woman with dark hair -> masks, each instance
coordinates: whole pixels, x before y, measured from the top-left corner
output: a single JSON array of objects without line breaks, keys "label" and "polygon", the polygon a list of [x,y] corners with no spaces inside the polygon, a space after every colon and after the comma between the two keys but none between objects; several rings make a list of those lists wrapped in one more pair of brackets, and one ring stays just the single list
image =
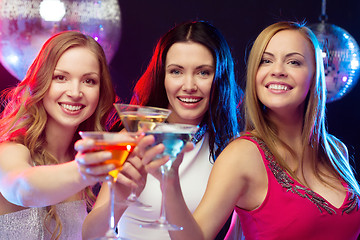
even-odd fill
[{"label": "woman with dark hair", "polygon": [[[77,131],[103,131],[113,109],[112,105],[115,100],[115,94],[103,49],[94,39],[79,32],[73,31],[57,33],[46,42],[30,67],[24,80],[11,90],[3,93],[4,107],[0,121],[0,239],[81,239],[81,227],[87,213],[87,203],[93,202],[94,196],[88,186],[95,184],[99,177],[95,178],[80,173],[78,164],[74,160],[75,156],[74,143],[80,138]],[[109,169],[99,168],[99,172],[105,175]]]},{"label": "woman with dark hair", "polygon": [[[177,167],[181,161],[181,156],[175,161],[173,171],[168,178],[165,203],[168,221],[185,229],[170,232],[172,239],[213,239],[234,208],[239,217],[246,240],[291,239],[295,240],[316,239],[357,240],[360,234],[360,219],[359,202],[360,188],[349,163],[347,148],[340,140],[327,132],[325,121],[325,112],[326,90],[322,53],[316,37],[310,29],[300,24],[292,22],[280,22],[271,25],[261,32],[255,41],[248,59],[245,99],[245,132],[226,147],[219,156],[213,167],[203,199],[194,213],[188,209],[182,197],[182,187],[179,180],[180,176]],[[153,136],[146,136],[138,143],[138,151],[148,171],[159,179],[158,166],[167,162],[167,157],[156,161],[151,160],[162,151],[161,145],[147,150],[149,143],[153,140]]]},{"label": "woman with dark hair", "polygon": [[[185,193],[185,202],[191,210],[195,210],[203,195],[212,166],[217,157],[229,142],[240,130],[239,117],[239,106],[242,93],[235,80],[234,65],[229,46],[219,31],[209,23],[201,21],[196,21],[178,25],[165,34],[158,42],[148,68],[135,86],[131,104],[167,108],[172,111],[167,121],[171,123],[179,123],[199,125],[199,129],[192,141],[195,145],[195,149],[185,155],[183,164],[180,168],[180,180]],[[159,230],[139,228],[138,223],[131,218],[138,218],[148,220],[156,220],[160,214],[161,192],[158,181],[148,174],[146,181],[146,185],[138,188],[139,200],[152,206],[149,211],[131,206],[127,208],[118,204],[116,212],[120,215],[123,211],[118,227],[120,236],[129,239],[170,239],[168,232]],[[85,221],[83,231],[85,238],[102,235],[94,227],[109,200],[108,190],[104,190],[105,184],[101,190],[94,208]],[[127,164],[132,164],[138,168],[142,167],[140,156],[134,154]],[[119,193],[117,199],[124,199],[128,196]],[[91,157],[82,155],[83,160]],[[118,123],[116,130],[122,130]],[[125,166],[123,172],[125,176],[127,171]],[[137,183],[142,186],[144,182]]]},{"label": "woman with dark hair", "polygon": [[[240,118],[239,113],[240,100],[242,91],[238,88],[235,78],[234,65],[230,49],[225,39],[217,29],[208,23],[199,21],[200,22],[191,22],[179,25],[174,28],[167,33],[159,40],[149,65],[142,77],[140,78],[135,87],[133,96],[131,100],[131,104],[167,108],[176,112],[169,116],[169,122],[177,114],[176,103],[171,104],[171,99],[166,89],[166,78],[167,70],[166,59],[169,49],[176,43],[196,43],[205,47],[211,54],[213,58],[213,71],[214,75],[212,79],[210,92],[208,102],[204,103],[208,107],[203,115],[200,115],[201,120],[198,125],[209,134],[209,144],[211,157],[214,161],[227,144],[239,131],[239,122]],[[193,110],[186,110],[190,112]]]}]

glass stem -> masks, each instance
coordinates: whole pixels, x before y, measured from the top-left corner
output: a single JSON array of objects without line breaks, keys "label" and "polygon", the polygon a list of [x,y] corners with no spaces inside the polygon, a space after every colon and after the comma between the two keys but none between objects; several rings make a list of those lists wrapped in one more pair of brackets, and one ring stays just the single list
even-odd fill
[{"label": "glass stem", "polygon": [[159,221],[161,224],[165,224],[167,223],[166,216],[165,204],[166,198],[167,179],[168,175],[167,170],[167,166],[162,165],[160,168],[161,172],[161,177],[162,185],[161,183],[162,197],[161,204],[160,217]]},{"label": "glass stem", "polygon": [[106,232],[106,236],[111,237],[116,237],[115,226],[115,222],[114,205],[115,198],[114,183],[114,179],[112,176],[110,180],[108,180],[108,184],[110,191],[110,212],[109,225],[109,229],[107,233]]}]

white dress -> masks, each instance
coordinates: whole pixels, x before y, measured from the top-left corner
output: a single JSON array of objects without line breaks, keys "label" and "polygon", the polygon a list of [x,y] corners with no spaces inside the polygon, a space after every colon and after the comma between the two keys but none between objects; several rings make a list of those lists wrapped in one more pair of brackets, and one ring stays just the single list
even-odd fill
[{"label": "white dress", "polygon": [[[32,240],[47,240],[51,238],[51,234],[46,229],[43,223],[46,212],[45,208],[30,208],[8,214],[0,215],[0,240],[17,240],[21,239]],[[62,233],[60,239],[63,240],[81,240],[82,238],[81,234],[83,222],[87,214],[87,211],[85,201],[75,201],[73,202],[68,202],[57,204],[56,209],[62,223]],[[54,226],[54,222],[52,222],[52,226]]]},{"label": "white dress", "polygon": [[[164,230],[140,228],[138,223],[130,218],[137,218],[147,220],[155,220],[159,218],[161,201],[161,193],[159,181],[149,174],[148,175],[146,185],[143,191],[139,197],[139,201],[153,206],[148,211],[137,207],[129,207],[124,213],[118,224],[118,231],[120,237],[133,240],[166,240],[170,239],[168,232]],[[209,158],[210,153],[209,150],[208,136],[206,133],[203,138],[197,143],[192,151],[185,154],[179,169],[180,182],[185,201],[191,212],[194,212],[200,201],[205,191],[210,173],[213,165]]]}]

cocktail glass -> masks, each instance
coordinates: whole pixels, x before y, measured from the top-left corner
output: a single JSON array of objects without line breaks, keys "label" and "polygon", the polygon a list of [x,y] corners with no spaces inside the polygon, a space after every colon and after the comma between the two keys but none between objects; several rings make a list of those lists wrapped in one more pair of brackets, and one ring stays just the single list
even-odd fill
[{"label": "cocktail glass", "polygon": [[[170,115],[171,111],[167,109],[154,107],[135,105],[116,103],[115,102],[114,106],[118,113],[125,128],[127,132],[142,132],[146,129],[141,129],[139,122],[143,122],[148,123],[146,130],[148,130],[154,128],[156,123],[160,123],[165,121],[168,117]],[[131,188],[131,193],[125,202],[130,206],[135,206],[147,208],[152,206],[143,203],[140,201],[138,199],[134,188]]]},{"label": "cocktail glass", "polygon": [[119,172],[122,168],[127,158],[136,146],[136,133],[118,133],[94,131],[80,131],[79,134],[84,139],[93,139],[95,142],[95,146],[86,152],[108,151],[112,153],[112,158],[105,161],[101,164],[115,164],[116,169],[109,172],[109,177],[107,181],[109,185],[110,193],[110,209],[109,228],[105,235],[106,236],[97,239],[106,240],[111,239],[121,240],[121,238],[118,238],[115,229],[114,200],[115,202],[114,187],[114,183],[116,182]]},{"label": "cocktail glass", "polygon": [[[176,159],[177,155],[181,152],[187,142],[190,141],[193,136],[198,130],[198,126],[191,125],[187,124],[183,124],[157,123],[155,127],[144,134],[149,135],[153,135],[155,139],[153,146],[158,144],[163,143],[165,147],[164,153],[158,155],[155,159],[157,159],[167,155],[169,156],[169,161],[165,164],[160,167],[161,175],[162,200],[161,204],[160,215],[159,219],[151,223],[144,223],[139,226],[145,228],[161,229],[172,230],[170,231],[182,230],[182,227],[169,223],[166,218],[165,203],[166,196],[167,179],[169,171],[171,168],[173,163]],[[145,127],[149,125],[145,123]]]}]

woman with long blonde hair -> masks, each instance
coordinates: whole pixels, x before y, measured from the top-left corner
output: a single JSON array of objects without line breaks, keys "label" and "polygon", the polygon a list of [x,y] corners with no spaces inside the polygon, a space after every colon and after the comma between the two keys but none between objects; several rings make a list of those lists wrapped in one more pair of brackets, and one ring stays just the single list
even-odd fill
[{"label": "woman with long blonde hair", "polygon": [[[325,108],[326,88],[322,56],[318,41],[310,29],[300,24],[292,22],[278,22],[264,29],[255,41],[249,56],[245,97],[245,131],[242,136],[231,142],[222,152],[215,163],[210,176],[205,194],[193,215],[187,208],[183,200],[178,171],[178,166],[182,159],[179,157],[168,179],[167,196],[165,204],[168,222],[184,227],[182,231],[170,231],[171,239],[212,239],[234,209],[238,214],[246,240],[291,239],[295,240],[312,239],[357,240],[360,234],[359,185],[349,164],[346,146],[338,139],[327,132],[325,124]],[[146,147],[153,142],[152,136],[146,136],[138,144],[139,153],[148,171],[159,179],[158,167],[169,159],[165,158],[157,161],[151,161],[164,148],[159,146],[150,149]],[[186,150],[193,148],[189,143]]]},{"label": "woman with long blonde hair", "polygon": [[[30,67],[24,80],[12,89],[3,93],[3,105],[5,105],[0,122],[0,239],[81,239],[81,229],[82,223],[87,213],[87,202],[94,198],[89,187],[97,182],[99,178],[80,174],[78,163],[74,161],[75,156],[74,143],[80,138],[77,132],[87,130],[98,131],[105,130],[105,126],[112,114],[113,109],[112,105],[115,100],[115,94],[103,49],[93,38],[76,31],[68,31],[59,33],[48,39]],[[106,175],[109,166],[105,166],[103,170],[99,169],[99,177]]]}]

